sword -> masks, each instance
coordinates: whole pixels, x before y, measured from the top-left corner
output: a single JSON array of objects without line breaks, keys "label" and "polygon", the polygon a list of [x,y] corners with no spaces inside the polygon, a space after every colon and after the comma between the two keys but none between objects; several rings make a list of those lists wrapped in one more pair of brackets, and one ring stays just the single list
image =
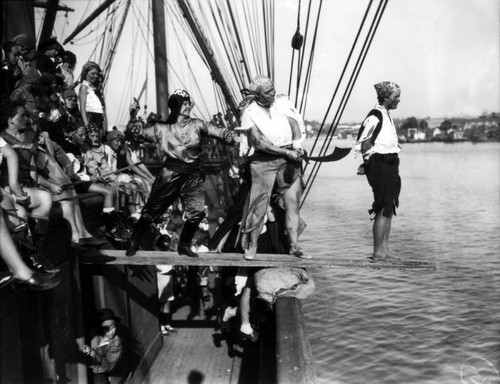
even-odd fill
[{"label": "sword", "polygon": [[316,157],[318,156],[308,156],[306,152],[303,157],[306,162],[310,161],[309,160],[321,162],[331,162],[340,160],[349,154],[352,148],[345,148],[335,147],[333,152],[328,155],[322,156]]}]

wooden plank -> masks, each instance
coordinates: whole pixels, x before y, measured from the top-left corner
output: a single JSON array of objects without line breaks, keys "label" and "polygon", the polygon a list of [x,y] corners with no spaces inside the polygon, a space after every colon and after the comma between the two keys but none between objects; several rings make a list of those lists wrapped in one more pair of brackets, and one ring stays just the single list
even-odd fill
[{"label": "wooden plank", "polygon": [[276,316],[276,339],[277,381],[278,384],[312,384],[316,383],[314,366],[312,353],[303,316],[302,307],[300,301],[294,298],[287,298],[283,297],[278,299],[275,304]]},{"label": "wooden plank", "polygon": [[377,269],[381,268],[427,270],[435,270],[436,266],[433,262],[414,260],[372,261],[367,258],[344,258],[326,255],[319,255],[309,259],[302,259],[283,254],[257,254],[255,259],[251,261],[246,261],[240,253],[228,253],[220,254],[216,252],[199,253],[200,258],[192,258],[184,256],[180,256],[175,252],[151,251],[140,251],[132,257],[127,257],[124,250],[96,250],[80,252],[80,263],[88,264],[133,265],[156,265],[160,264],[194,266],[221,266],[268,267],[290,267],[313,268],[370,268]]}]

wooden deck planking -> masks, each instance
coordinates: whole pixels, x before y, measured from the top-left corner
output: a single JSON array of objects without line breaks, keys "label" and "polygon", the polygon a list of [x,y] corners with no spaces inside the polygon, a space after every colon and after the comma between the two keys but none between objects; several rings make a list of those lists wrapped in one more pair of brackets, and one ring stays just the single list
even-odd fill
[{"label": "wooden deck planking", "polygon": [[[143,382],[147,384],[181,384],[192,383],[215,384],[237,384],[240,373],[242,361],[241,357],[230,357],[225,340],[216,348],[213,335],[219,332],[215,330],[216,320],[206,320],[202,315],[195,316],[193,320],[187,321],[190,311],[189,306],[184,306],[173,312],[172,324],[176,329],[177,333],[171,333],[163,338],[163,346],[150,371]],[[237,352],[241,352],[237,346]]]},{"label": "wooden deck planking", "polygon": [[192,258],[184,256],[180,256],[175,252],[151,251],[140,251],[132,257],[127,257],[124,250],[96,249],[94,250],[87,250],[79,254],[80,263],[87,264],[145,265],[153,265],[164,264],[168,265],[209,266],[276,267],[326,268],[367,268],[378,269],[382,268],[427,270],[436,270],[436,265],[432,262],[416,260],[372,261],[367,258],[344,258],[326,255],[315,256],[311,259],[302,259],[283,254],[257,254],[255,259],[251,261],[246,261],[240,253],[228,253],[220,254],[216,252],[199,253],[200,258]]},{"label": "wooden deck planking", "polygon": [[174,333],[164,337],[164,345],[144,382],[148,384],[180,384],[201,382],[205,384],[230,384],[237,383],[241,359],[229,357],[224,343],[220,348],[216,348],[213,343],[212,335],[215,331],[210,328],[177,328],[178,333]]}]

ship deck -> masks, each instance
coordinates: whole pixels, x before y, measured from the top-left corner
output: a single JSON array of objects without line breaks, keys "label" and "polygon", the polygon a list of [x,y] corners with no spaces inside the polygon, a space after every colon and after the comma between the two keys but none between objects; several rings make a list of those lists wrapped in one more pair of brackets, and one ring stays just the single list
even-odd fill
[{"label": "ship deck", "polygon": [[166,383],[177,384],[193,383],[216,384],[236,384],[255,383],[259,381],[259,352],[262,347],[260,343],[230,344],[217,328],[217,322],[211,318],[207,319],[203,316],[196,316],[188,321],[189,313],[188,306],[178,309],[173,315],[172,324],[176,331],[163,337],[163,345],[149,372],[142,382],[149,384],[162,384]]},{"label": "ship deck", "polygon": [[242,254],[236,253],[221,253],[213,252],[199,253],[200,258],[192,258],[184,256],[180,256],[175,252],[153,251],[140,251],[132,257],[127,257],[124,250],[100,249],[84,250],[79,256],[80,263],[87,264],[132,265],[156,265],[161,264],[183,266],[210,266],[233,267],[289,267],[312,268],[364,268],[383,269],[387,268],[394,269],[436,270],[436,266],[433,262],[422,260],[396,259],[388,261],[384,260],[373,261],[365,257],[353,258],[346,258],[330,255],[316,255],[311,259],[302,259],[283,254],[257,254],[254,260],[248,261],[244,259]]}]

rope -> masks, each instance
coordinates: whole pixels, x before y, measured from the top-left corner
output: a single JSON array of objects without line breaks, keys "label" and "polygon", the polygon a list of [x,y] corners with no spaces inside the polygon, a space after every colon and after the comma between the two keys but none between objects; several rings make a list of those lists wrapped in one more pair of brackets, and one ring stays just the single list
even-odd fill
[{"label": "rope", "polygon": [[[339,88],[350,61],[360,35],[365,23],[372,4],[373,0],[370,0],[358,30],[350,51],[345,63],[341,74],[338,81],[333,95],[331,99],[328,107],[324,117],[312,148],[310,153],[313,154],[324,126],[326,119],[333,104],[334,100]],[[308,167],[307,163],[304,168],[304,172]],[[309,178],[306,183],[306,185],[309,181]]]},{"label": "rope", "polygon": [[[328,133],[325,139],[322,150],[324,149],[323,153],[325,153],[333,139],[333,135],[337,127],[351,93],[368,52],[388,2],[388,0],[381,0],[378,7],[359,56],[345,92],[338,110],[331,125]],[[316,162],[310,175],[306,183],[306,191],[302,199],[300,207],[302,207],[311,189],[313,183],[319,171],[321,164],[322,163]]]},{"label": "rope", "polygon": [[319,21],[321,13],[322,8],[323,0],[320,0],[317,16],[314,34],[313,37],[313,42],[311,46],[311,51],[310,51],[308,67],[306,71],[306,75],[302,97],[300,106],[299,110],[304,117],[305,115],[305,111],[307,103],[307,100],[309,92],[310,83],[312,72],[312,65],[314,60],[315,54],[315,49],[317,40],[317,36],[319,27]]}]

